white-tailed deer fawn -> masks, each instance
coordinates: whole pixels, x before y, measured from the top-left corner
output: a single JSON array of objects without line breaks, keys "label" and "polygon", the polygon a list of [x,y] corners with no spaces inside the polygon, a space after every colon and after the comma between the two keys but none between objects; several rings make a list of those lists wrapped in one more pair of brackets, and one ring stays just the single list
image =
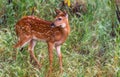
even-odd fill
[{"label": "white-tailed deer fawn", "polygon": [[61,46],[65,41],[67,39],[68,35],[70,32],[70,28],[68,18],[68,14],[64,11],[56,10],[56,12],[57,16],[56,16],[54,21],[48,21],[38,18],[34,16],[28,16],[24,17],[16,23],[15,30],[19,40],[15,46],[13,47],[15,48],[22,47],[27,44],[29,44],[29,47],[28,48],[31,58],[33,58],[37,64],[41,67],[41,65],[35,56],[33,50],[34,52],[34,47],[36,43],[37,40],[45,40],[43,41],[47,42],[49,55],[50,66],[50,70],[52,70],[53,53],[53,51],[52,53],[54,46],[56,50],[59,58],[60,70],[61,72],[62,70],[62,60],[61,49],[60,51]]}]

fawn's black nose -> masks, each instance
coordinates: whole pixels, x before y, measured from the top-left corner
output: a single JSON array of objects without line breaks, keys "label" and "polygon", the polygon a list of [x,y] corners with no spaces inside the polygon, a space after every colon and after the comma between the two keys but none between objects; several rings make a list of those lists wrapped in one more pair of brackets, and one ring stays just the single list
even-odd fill
[{"label": "fawn's black nose", "polygon": [[52,22],[51,27],[55,27],[55,24],[53,23]]}]

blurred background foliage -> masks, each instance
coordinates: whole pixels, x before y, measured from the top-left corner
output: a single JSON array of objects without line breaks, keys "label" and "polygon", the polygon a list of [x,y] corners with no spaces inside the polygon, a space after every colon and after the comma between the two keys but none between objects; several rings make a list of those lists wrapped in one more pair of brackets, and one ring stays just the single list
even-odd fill
[{"label": "blurred background foliage", "polygon": [[[13,45],[17,42],[17,38],[14,29],[15,24],[21,17],[29,15],[34,15],[41,18],[52,21],[54,19],[55,15],[55,10],[56,8],[67,11],[69,15],[69,20],[71,28],[71,32],[67,41],[63,44],[62,48],[63,60],[63,67],[64,71],[63,74],[59,74],[59,72],[58,59],[55,50],[54,52],[54,56],[53,71],[54,71],[51,76],[52,77],[119,77],[120,75],[120,25],[118,19],[117,21],[116,8],[116,4],[114,0],[60,0],[0,0],[0,77],[44,77],[46,74],[49,66],[49,62],[47,50],[47,46],[44,42],[39,42],[35,48],[35,54],[40,62],[42,63],[42,67],[41,70],[38,69],[30,63],[30,59],[29,54],[27,51],[27,46],[23,49],[23,53],[18,50],[17,59],[18,60],[14,60],[14,54]],[[66,4],[65,1],[69,1]],[[116,3],[119,4],[119,2]],[[120,0],[115,0],[118,1]]]}]

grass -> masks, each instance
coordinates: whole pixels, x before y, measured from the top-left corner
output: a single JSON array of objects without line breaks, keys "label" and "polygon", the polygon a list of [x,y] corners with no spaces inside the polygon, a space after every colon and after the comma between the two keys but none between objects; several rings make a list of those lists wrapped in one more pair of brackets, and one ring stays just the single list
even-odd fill
[{"label": "grass", "polygon": [[[120,27],[119,23],[117,20],[115,13],[115,8],[113,2],[113,0],[100,0],[102,1],[96,0],[87,0],[87,13],[82,15],[81,17],[76,17],[75,15],[71,15],[69,11],[69,19],[71,28],[71,32],[68,39],[66,41],[62,46],[63,62],[63,70],[64,70],[63,74],[59,74],[59,68],[58,59],[55,51],[54,51],[53,72],[51,76],[52,77],[119,77],[120,75],[120,34],[119,36]],[[17,38],[14,30],[14,26],[15,24],[22,16],[31,15],[32,10],[31,9],[36,7],[34,15],[47,20],[53,20],[55,12],[54,11],[55,8],[59,8],[59,5],[60,1],[58,0],[48,0],[46,3],[45,0],[24,0],[18,1],[20,0],[15,0],[10,4],[9,4],[4,0],[0,2],[0,15],[0,27],[0,77],[44,77],[47,72],[49,68],[49,61],[48,57],[47,46],[46,44],[42,42],[38,42],[36,47],[35,48],[35,54],[40,62],[42,63],[42,67],[41,70],[40,70],[36,68],[30,63],[30,59],[29,54],[27,50],[27,45],[24,49],[22,53],[18,50],[17,59],[15,60],[13,59],[14,55],[13,46],[17,41]]]}]

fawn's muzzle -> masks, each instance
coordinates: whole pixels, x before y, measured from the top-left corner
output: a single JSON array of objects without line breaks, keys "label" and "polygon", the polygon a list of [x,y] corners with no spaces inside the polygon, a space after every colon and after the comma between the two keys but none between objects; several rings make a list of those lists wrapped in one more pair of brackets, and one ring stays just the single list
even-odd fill
[{"label": "fawn's muzzle", "polygon": [[51,27],[55,27],[55,24],[53,23],[52,22]]}]

